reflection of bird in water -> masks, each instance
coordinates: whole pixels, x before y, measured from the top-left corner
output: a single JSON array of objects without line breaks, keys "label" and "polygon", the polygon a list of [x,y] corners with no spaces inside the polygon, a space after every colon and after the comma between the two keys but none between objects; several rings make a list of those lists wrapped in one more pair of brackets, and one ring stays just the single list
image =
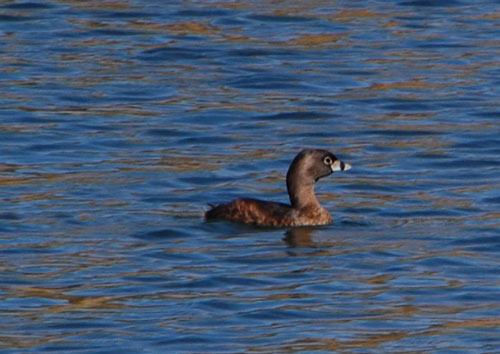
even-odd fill
[{"label": "reflection of bird in water", "polygon": [[333,220],[328,212],[319,202],[314,193],[314,186],[316,181],[336,171],[343,171],[351,168],[350,164],[342,162],[334,155],[326,150],[314,149],[304,149],[294,158],[288,171],[286,179],[291,205],[248,198],[242,198],[234,200],[226,204],[220,204],[212,207],[205,215],[206,220],[225,220],[242,223],[266,226],[290,226],[321,225],[330,224]]},{"label": "reflection of bird in water", "polygon": [[295,248],[308,247],[314,247],[313,237],[312,239],[313,233],[314,228],[304,227],[300,227],[298,228],[293,228],[289,230],[285,233],[284,241],[291,247]]}]

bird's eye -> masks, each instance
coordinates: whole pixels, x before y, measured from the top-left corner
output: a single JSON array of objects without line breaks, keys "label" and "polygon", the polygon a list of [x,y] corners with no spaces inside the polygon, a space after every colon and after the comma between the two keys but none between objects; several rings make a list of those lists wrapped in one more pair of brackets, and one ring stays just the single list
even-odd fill
[{"label": "bird's eye", "polygon": [[330,156],[326,156],[325,158],[324,156],[323,162],[327,165],[331,165],[333,162],[331,157]]}]

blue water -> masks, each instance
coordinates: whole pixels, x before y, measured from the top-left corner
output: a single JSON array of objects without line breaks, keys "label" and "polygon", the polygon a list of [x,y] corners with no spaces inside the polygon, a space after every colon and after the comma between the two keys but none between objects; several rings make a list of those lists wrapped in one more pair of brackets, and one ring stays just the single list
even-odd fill
[{"label": "blue water", "polygon": [[[496,1],[185,1],[2,1],[0,7],[0,353],[94,353],[129,352],[160,353],[495,353],[500,351],[500,186],[500,3]],[[287,202],[284,177],[290,161],[302,147],[326,148],[355,167],[321,180],[316,189],[320,200],[336,219],[333,225],[315,228],[271,229],[202,221],[209,204],[244,196]]]}]

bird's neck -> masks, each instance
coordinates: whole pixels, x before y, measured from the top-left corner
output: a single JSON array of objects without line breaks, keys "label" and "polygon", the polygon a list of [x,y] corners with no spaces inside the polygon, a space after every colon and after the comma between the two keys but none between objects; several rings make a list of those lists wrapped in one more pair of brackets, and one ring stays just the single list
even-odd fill
[{"label": "bird's neck", "polygon": [[287,185],[288,193],[290,198],[291,206],[294,208],[301,209],[307,207],[316,207],[320,206],[314,192],[314,182],[306,183],[297,183],[293,181],[287,181]]}]

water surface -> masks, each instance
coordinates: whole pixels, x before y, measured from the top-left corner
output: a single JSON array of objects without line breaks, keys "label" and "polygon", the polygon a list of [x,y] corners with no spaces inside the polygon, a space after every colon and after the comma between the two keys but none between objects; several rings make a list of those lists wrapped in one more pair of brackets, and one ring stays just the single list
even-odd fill
[{"label": "water surface", "polygon": [[[500,149],[500,4],[496,1],[200,1],[58,1],[0,1],[0,349],[2,353],[70,352],[75,353],[145,352],[200,353],[423,353],[495,353],[499,351]],[[208,204],[245,196],[287,202],[284,175],[295,154],[304,146],[329,149],[355,168],[321,180],[316,189],[321,201],[332,213],[336,223],[325,228],[271,229],[202,221]]]}]

